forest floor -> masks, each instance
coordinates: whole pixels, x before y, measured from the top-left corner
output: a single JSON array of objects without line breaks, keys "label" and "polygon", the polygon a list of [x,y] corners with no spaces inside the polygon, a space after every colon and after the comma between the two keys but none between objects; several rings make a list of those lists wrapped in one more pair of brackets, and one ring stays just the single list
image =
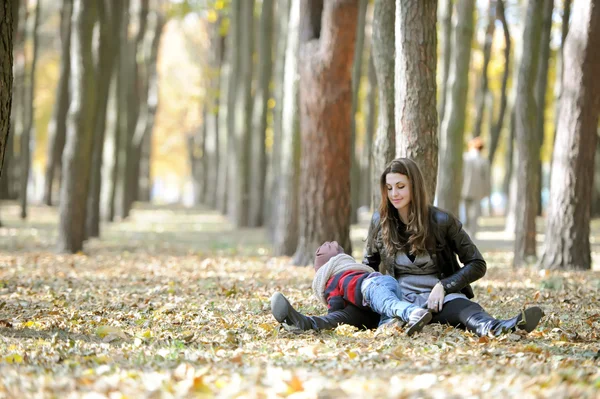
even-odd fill
[{"label": "forest floor", "polygon": [[[271,398],[325,398],[510,397],[597,398],[600,391],[600,227],[597,220],[593,226],[594,271],[582,272],[557,272],[526,268],[514,270],[510,267],[512,243],[501,230],[502,219],[488,217],[477,241],[488,262],[488,274],[474,285],[476,300],[497,317],[513,317],[523,305],[539,305],[547,312],[538,328],[528,335],[515,333],[497,338],[479,338],[464,331],[432,324],[410,339],[400,329],[386,332],[360,331],[344,325],[331,332],[295,334],[281,330],[270,313],[269,299],[274,291],[281,291],[303,312],[320,315],[326,311],[311,295],[312,268],[292,267],[288,258],[272,258],[264,229],[235,229],[217,213],[199,208],[137,206],[128,221],[103,226],[102,239],[92,239],[81,254],[71,255],[55,254],[57,209],[32,205],[28,221],[20,221],[16,203],[1,204],[0,253],[0,398],[45,397],[127,398],[216,397]],[[367,222],[353,227],[354,255],[360,256]]]}]

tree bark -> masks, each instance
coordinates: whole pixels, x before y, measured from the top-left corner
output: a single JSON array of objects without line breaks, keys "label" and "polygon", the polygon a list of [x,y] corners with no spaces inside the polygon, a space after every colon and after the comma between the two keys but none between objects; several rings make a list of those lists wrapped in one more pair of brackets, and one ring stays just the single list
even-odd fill
[{"label": "tree bark", "polygon": [[501,21],[503,29],[505,46],[504,51],[504,59],[505,63],[504,68],[501,86],[501,90],[500,107],[497,119],[491,130],[490,139],[490,143],[488,153],[488,158],[491,166],[493,163],[494,159],[500,137],[504,123],[505,115],[507,107],[507,85],[510,72],[510,62],[511,40],[510,33],[507,21],[506,22],[504,0],[497,0],[497,7],[496,16]]},{"label": "tree bark", "polygon": [[304,0],[302,9],[300,55],[299,69],[300,73],[300,121],[302,142],[300,214],[300,233],[298,246],[293,261],[297,266],[312,263],[315,249],[325,241],[336,240],[348,253],[352,252],[349,233],[350,227],[350,171],[351,165],[350,142],[350,131],[352,92],[352,70],[358,13],[358,3],[354,0],[330,0],[324,1]]},{"label": "tree bark", "polygon": [[600,66],[600,5],[595,0],[574,0],[572,23],[564,48],[564,67],[559,122],[554,152],[550,198],[544,247],[545,251],[540,263],[544,269],[591,269],[590,228],[590,206],[594,175],[593,169],[597,138],[598,119],[600,112],[600,82],[596,76]]},{"label": "tree bark", "polygon": [[41,1],[37,1],[34,13],[34,19],[32,29],[32,45],[33,49],[30,69],[28,75],[25,79],[26,88],[25,89],[25,98],[26,98],[24,111],[23,130],[21,134],[20,157],[20,171],[21,175],[20,198],[21,211],[20,215],[21,219],[27,219],[27,208],[28,186],[29,177],[31,166],[31,157],[32,143],[36,137],[30,133],[34,127],[34,116],[35,110],[34,106],[35,84],[35,74],[38,58],[39,37],[38,34],[40,21],[41,5]]},{"label": "tree bark", "polygon": [[[395,98],[396,156],[411,158],[418,164],[423,172],[429,198],[433,199],[436,186],[438,159],[438,148],[436,96],[436,29],[437,1],[427,0],[416,2],[408,0],[396,0],[396,25]],[[467,0],[467,5],[471,4],[472,0]]]},{"label": "tree bark", "polygon": [[265,146],[267,125],[268,103],[270,96],[269,84],[271,80],[273,64],[272,53],[272,42],[274,7],[274,0],[263,0],[260,24],[259,51],[258,56],[258,74],[257,89],[254,101],[252,128],[254,132],[252,139],[251,179],[252,183],[250,190],[250,203],[249,226],[254,227],[262,226],[264,221],[263,209],[266,196],[265,187],[267,163]]},{"label": "tree bark", "polygon": [[90,180],[90,188],[88,196],[86,219],[86,237],[98,237],[100,233],[100,203],[102,176],[101,176],[105,137],[108,103],[111,79],[113,74],[116,55],[118,51],[118,34],[123,12],[120,8],[121,0],[104,0],[97,3],[99,24],[99,34],[98,57],[96,67],[96,78],[98,82],[106,82],[97,87],[96,109],[94,116],[94,134],[92,150],[92,166]]},{"label": "tree bark", "polygon": [[360,159],[356,152],[356,143],[357,139],[356,130],[356,116],[358,105],[358,98],[362,73],[366,19],[366,13],[368,2],[367,0],[358,0],[359,5],[356,40],[352,72],[352,95],[351,118],[351,191],[351,223],[358,223],[357,212],[360,202],[360,192],[365,189],[361,185],[361,174]]},{"label": "tree bark", "polygon": [[441,128],[445,114],[446,101],[447,97],[450,65],[452,48],[452,26],[453,4],[453,0],[443,0],[440,2],[439,13],[439,17],[441,24],[441,30],[438,38],[440,45],[442,56],[441,87],[439,94],[439,105],[438,112],[439,116],[438,121],[440,129]]},{"label": "tree bark", "polygon": [[375,0],[373,15],[374,21],[372,35],[373,60],[378,86],[379,111],[378,115],[377,130],[375,135],[373,151],[372,182],[373,188],[371,202],[373,208],[378,209],[381,199],[381,194],[379,184],[380,176],[388,163],[393,160],[396,152],[395,131],[395,94],[394,90],[395,80],[394,76],[395,58],[395,24],[396,6],[394,1],[384,0]]},{"label": "tree bark", "polygon": [[543,0],[529,0],[527,10],[523,35],[523,50],[517,80],[517,92],[515,100],[515,133],[517,153],[516,172],[516,198],[519,204],[515,208],[515,252],[513,260],[513,267],[520,267],[530,262],[536,255],[536,234],[537,196],[533,190],[537,187],[536,178],[537,165],[540,161],[539,156],[539,140],[536,133],[535,122],[537,109],[534,94],[534,84],[538,68],[539,52],[541,33],[542,15],[539,11]]},{"label": "tree bark", "polygon": [[[546,109],[546,95],[548,84],[548,69],[550,53],[550,47],[552,19],[554,4],[554,0],[544,0],[542,7],[543,18],[541,32],[539,59],[536,79],[534,93],[537,110],[535,125],[535,131],[537,135],[537,146],[536,153],[540,153],[544,142],[545,113]],[[542,215],[542,189],[543,185],[542,178],[542,164],[540,159],[536,166],[536,175],[534,181],[535,187],[531,190],[537,196],[536,213],[537,217]]]},{"label": "tree bark", "polygon": [[283,87],[282,100],[282,113],[280,141],[278,157],[279,164],[276,169],[280,172],[274,178],[275,203],[274,214],[273,252],[277,256],[292,256],[298,245],[299,233],[299,226],[300,160],[300,135],[298,115],[298,61],[300,10],[301,0],[291,0],[291,6],[289,12],[285,58],[282,83]]},{"label": "tree bark", "polygon": [[88,193],[94,128],[94,114],[96,107],[96,80],[92,50],[92,41],[96,12],[95,3],[84,0],[75,0],[73,4],[71,50],[70,54],[71,64],[70,96],[71,100],[68,115],[67,134],[63,159],[63,181],[60,195],[58,247],[59,252],[66,252],[75,253],[82,250],[85,232],[85,216]]},{"label": "tree bark", "polygon": [[66,130],[66,122],[69,103],[69,86],[70,64],[69,55],[70,51],[71,19],[73,0],[63,0],[61,12],[61,49],[60,72],[52,118],[48,126],[48,142],[47,161],[45,171],[45,178],[43,198],[43,202],[48,206],[52,205],[53,185],[56,174],[60,172],[61,164],[61,158],[65,142]]},{"label": "tree bark", "polygon": [[13,23],[14,4],[5,1],[0,8],[0,35],[2,43],[0,46],[0,139],[0,178],[2,175],[2,170],[4,163],[4,157],[8,140],[11,116],[12,94],[13,72]]},{"label": "tree bark", "polygon": [[[233,89],[235,76],[232,70],[233,61],[235,57],[234,47],[237,43],[237,39],[234,33],[238,27],[234,26],[235,18],[235,13],[230,18],[230,28],[227,36],[224,41],[225,47],[220,68],[220,78],[218,118],[218,129],[219,133],[218,150],[219,162],[218,179],[219,183],[216,188],[217,208],[222,214],[228,214],[228,184],[223,184],[228,182],[230,168],[229,164],[233,162],[230,158],[236,155],[232,152],[233,128],[233,123],[232,106],[234,99],[234,94]],[[237,3],[231,3],[231,10],[235,12],[234,8]]]},{"label": "tree bark", "polygon": [[490,61],[492,44],[495,30],[495,26],[497,7],[496,3],[490,1],[488,8],[488,23],[484,40],[483,51],[483,63],[482,67],[481,78],[475,100],[475,103],[477,107],[475,118],[476,118],[472,136],[478,138],[481,134],[481,130],[485,112],[488,89],[488,68]]}]

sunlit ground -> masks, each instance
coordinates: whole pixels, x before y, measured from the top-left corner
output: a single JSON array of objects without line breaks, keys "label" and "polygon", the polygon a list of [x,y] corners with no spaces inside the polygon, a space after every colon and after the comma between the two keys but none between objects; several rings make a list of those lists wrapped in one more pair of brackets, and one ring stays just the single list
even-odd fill
[{"label": "sunlit ground", "polygon": [[[488,274],[474,286],[477,301],[497,317],[513,317],[521,307],[536,304],[547,312],[538,329],[529,335],[517,333],[495,339],[479,338],[465,332],[438,325],[427,326],[423,332],[410,340],[399,330],[382,333],[355,330],[346,326],[331,332],[296,335],[280,330],[270,314],[268,299],[274,291],[282,291],[303,312],[320,315],[326,311],[311,295],[312,268],[290,267],[288,258],[272,258],[264,229],[236,229],[217,213],[200,208],[137,206],[128,222],[102,225],[102,239],[92,239],[78,255],[55,254],[57,209],[32,205],[28,222],[18,220],[19,209],[13,202],[0,205],[0,319],[0,398],[41,397],[134,398],[153,397],[332,397],[574,397],[595,398],[600,387],[598,333],[600,325],[600,272],[543,272],[534,267],[512,270],[511,238],[503,233],[501,218],[483,219],[484,229],[475,237],[489,264]],[[360,256],[368,223],[364,220],[353,228],[354,255]],[[598,239],[594,241],[595,266],[598,270]],[[599,227],[595,221],[593,237],[598,237]]]}]

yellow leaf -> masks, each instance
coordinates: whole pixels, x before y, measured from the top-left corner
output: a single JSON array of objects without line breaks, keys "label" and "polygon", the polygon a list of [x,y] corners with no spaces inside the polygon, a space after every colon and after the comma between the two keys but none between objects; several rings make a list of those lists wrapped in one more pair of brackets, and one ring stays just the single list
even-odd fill
[{"label": "yellow leaf", "polygon": [[293,375],[290,381],[285,381],[288,386],[287,394],[291,394],[297,392],[299,392],[304,391],[303,384],[301,380],[295,375]]},{"label": "yellow leaf", "polygon": [[123,339],[127,339],[127,335],[120,329],[116,327],[103,325],[104,326],[99,326],[96,330],[96,335],[101,338],[105,338],[107,335],[111,334],[115,336]]},{"label": "yellow leaf", "polygon": [[12,364],[17,363],[21,363],[23,362],[23,358],[21,355],[17,354],[11,354],[7,356],[2,360],[6,363]]},{"label": "yellow leaf", "polygon": [[358,355],[357,353],[352,350],[348,350],[347,352],[346,350],[346,353],[350,359],[353,359],[357,357]]}]

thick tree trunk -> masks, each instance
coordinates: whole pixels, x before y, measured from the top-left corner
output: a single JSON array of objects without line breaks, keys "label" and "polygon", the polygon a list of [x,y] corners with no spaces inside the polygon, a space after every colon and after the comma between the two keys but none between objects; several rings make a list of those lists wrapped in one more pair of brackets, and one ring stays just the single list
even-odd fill
[{"label": "thick tree trunk", "polygon": [[[594,175],[594,179],[592,197],[591,218],[595,218],[600,217],[600,172],[597,172]],[[597,139],[594,170],[599,171],[600,169],[600,137]],[[600,127],[597,134],[600,135]]]},{"label": "thick tree trunk", "polygon": [[84,0],[75,0],[73,7],[71,54],[70,52],[71,66],[70,96],[71,100],[68,114],[67,135],[63,160],[63,180],[60,197],[58,247],[59,252],[66,252],[75,253],[82,250],[85,231],[85,217],[89,183],[94,128],[95,96],[97,87],[92,50],[92,41],[96,12],[95,3]]},{"label": "thick tree trunk", "polygon": [[20,199],[21,211],[20,216],[22,220],[27,218],[28,185],[31,166],[31,158],[32,144],[35,138],[31,133],[34,126],[34,116],[35,110],[34,106],[35,84],[35,74],[38,58],[39,38],[38,34],[40,21],[41,5],[41,1],[37,1],[34,13],[34,19],[32,29],[32,45],[33,49],[30,69],[28,75],[25,79],[26,85],[25,93],[26,99],[24,112],[23,129],[21,136],[20,155],[20,178],[21,182],[20,191]]},{"label": "thick tree trunk", "polygon": [[[537,149],[533,149],[536,153],[540,153],[544,142],[545,131],[544,133],[546,102],[546,95],[548,84],[548,69],[550,53],[550,47],[552,19],[552,15],[554,7],[554,0],[544,0],[542,7],[543,20],[542,24],[541,33],[539,57],[534,93],[537,110],[535,125],[535,131],[537,135]],[[537,162],[534,181],[535,187],[531,190],[537,198],[536,211],[536,216],[541,216],[542,212],[542,197],[541,197],[543,185],[542,178],[542,165],[541,160]]]},{"label": "thick tree trunk", "polygon": [[575,0],[573,6],[572,25],[566,40],[564,52],[563,92],[561,98],[559,122],[554,150],[554,164],[552,170],[550,199],[545,240],[545,251],[540,264],[544,269],[591,269],[590,228],[590,206],[594,175],[593,169],[596,146],[598,121],[600,110],[600,81],[596,76],[600,66],[600,5],[595,0]]},{"label": "thick tree trunk", "polygon": [[536,133],[535,125],[537,108],[535,103],[534,90],[535,79],[538,69],[539,52],[541,32],[542,16],[539,10],[542,5],[542,0],[529,0],[527,10],[523,35],[523,50],[517,80],[517,92],[515,100],[515,132],[517,153],[516,172],[516,198],[518,203],[515,209],[515,252],[513,262],[514,268],[524,265],[536,256],[536,225],[535,220],[537,213],[537,194],[533,190],[537,187],[536,178],[537,166],[540,162],[539,153],[539,139]]},{"label": "thick tree trunk", "polygon": [[4,156],[9,133],[12,97],[13,65],[13,4],[5,1],[0,8],[0,35],[2,43],[0,46],[0,178],[2,175],[2,170],[4,162]]},{"label": "thick tree trunk", "polygon": [[453,0],[442,0],[439,4],[439,13],[438,17],[441,23],[441,29],[438,38],[440,45],[442,55],[441,86],[439,93],[438,118],[439,127],[441,128],[445,114],[446,101],[447,97],[450,65],[452,48],[452,26],[453,4]]},{"label": "thick tree trunk", "polygon": [[[288,22],[290,14],[290,0],[283,0],[276,2],[277,10],[276,22],[275,26],[277,39],[273,81],[274,85],[273,94],[275,102],[275,106],[273,110],[272,137],[272,143],[267,174],[266,191],[268,194],[265,204],[265,215],[267,219],[268,231],[269,237],[272,242],[275,239],[279,201],[279,192],[275,182],[279,181],[281,174],[280,166],[281,160],[282,119],[284,88],[285,82],[284,78],[285,60],[288,32]],[[291,249],[292,254],[296,247],[296,241]],[[297,81],[297,67],[296,74],[293,81]],[[295,58],[297,61],[297,54]]]},{"label": "thick tree trunk", "polygon": [[100,233],[100,214],[101,176],[104,148],[108,101],[110,89],[110,84],[114,69],[115,55],[118,51],[118,32],[123,12],[120,8],[121,0],[104,0],[97,3],[99,22],[99,34],[98,57],[96,67],[96,77],[98,82],[107,82],[97,86],[96,108],[95,113],[92,164],[86,216],[86,237],[98,237]]},{"label": "thick tree trunk", "polygon": [[254,105],[252,127],[254,133],[252,139],[251,180],[252,184],[250,188],[250,203],[249,226],[254,227],[262,226],[264,221],[263,209],[266,196],[265,187],[267,163],[265,146],[267,125],[268,103],[270,96],[269,84],[271,80],[273,63],[272,54],[272,38],[274,7],[274,0],[263,0],[260,24],[260,31],[258,61],[258,76],[257,89],[254,99]]},{"label": "thick tree trunk", "polygon": [[495,29],[497,7],[496,3],[490,1],[488,7],[488,18],[483,48],[483,62],[481,74],[481,78],[475,100],[475,103],[477,107],[475,118],[475,123],[472,136],[475,137],[480,137],[486,107],[486,103],[488,91],[488,67],[490,62],[492,45]]},{"label": "thick tree trunk", "polygon": [[60,72],[52,118],[48,126],[48,142],[47,161],[45,171],[45,178],[43,198],[43,202],[48,206],[52,205],[53,185],[57,172],[60,172],[61,164],[61,158],[64,146],[66,133],[66,121],[69,104],[69,86],[70,64],[69,55],[70,51],[71,19],[73,0],[63,0],[61,12],[61,49]]},{"label": "thick tree trunk", "polygon": [[356,143],[357,139],[356,130],[356,115],[358,107],[358,98],[362,73],[365,32],[366,18],[366,13],[368,2],[367,0],[358,0],[359,8],[357,27],[356,41],[352,72],[352,95],[351,118],[351,191],[351,223],[355,223],[358,221],[357,216],[357,212],[359,205],[360,192],[365,189],[361,185],[361,175],[360,158],[356,152]]},{"label": "thick tree trunk", "polygon": [[[433,0],[426,0],[415,2],[408,0],[396,0],[396,27],[395,96],[396,157],[405,157],[413,159],[420,167],[423,172],[428,194],[432,200],[436,188],[438,153],[436,94],[436,28],[437,2]],[[457,46],[457,50],[468,59],[468,54],[464,54]],[[466,0],[469,6],[472,0]]]},{"label": "thick tree trunk", "polygon": [[373,188],[371,202],[373,208],[378,209],[381,200],[380,183],[380,176],[388,163],[393,160],[396,152],[395,131],[395,94],[394,90],[395,46],[395,24],[396,6],[394,1],[384,0],[375,0],[373,15],[374,21],[372,35],[373,59],[378,86],[379,113],[373,151],[372,182]]},{"label": "thick tree trunk", "polygon": [[282,83],[283,87],[282,100],[282,113],[280,141],[277,159],[279,163],[276,168],[279,172],[274,178],[275,203],[273,222],[274,229],[273,238],[273,251],[276,256],[292,256],[297,247],[299,231],[298,219],[299,215],[300,171],[300,135],[298,115],[298,57],[300,12],[301,0],[291,0],[287,31],[287,43]]},{"label": "thick tree trunk", "polygon": [[490,143],[488,153],[488,158],[491,166],[493,164],[494,158],[504,123],[505,115],[507,107],[507,85],[510,72],[510,62],[511,40],[510,33],[507,21],[506,22],[504,0],[497,0],[497,5],[496,16],[501,21],[503,29],[505,45],[504,50],[504,59],[505,63],[504,68],[501,87],[500,109],[499,110],[497,119],[491,130],[490,136]]},{"label": "thick tree trunk", "polygon": [[305,0],[302,6],[300,56],[299,68],[300,74],[300,121],[302,140],[300,215],[300,234],[298,247],[294,257],[294,265],[305,265],[312,262],[315,249],[325,241],[336,240],[348,253],[352,252],[350,237],[350,184],[351,155],[350,150],[350,131],[352,92],[352,71],[359,3],[354,0]]}]

